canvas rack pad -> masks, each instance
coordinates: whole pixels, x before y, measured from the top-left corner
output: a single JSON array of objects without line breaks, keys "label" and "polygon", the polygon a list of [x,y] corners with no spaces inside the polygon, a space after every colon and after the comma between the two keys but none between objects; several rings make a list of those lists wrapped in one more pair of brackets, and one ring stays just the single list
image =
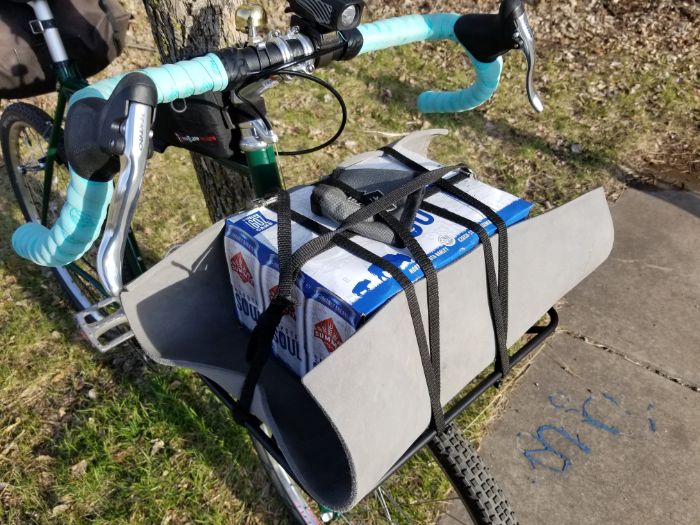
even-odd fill
[{"label": "canvas rack pad", "polygon": [[[348,510],[368,494],[429,425],[431,416],[429,398],[405,295],[399,293],[348,341],[301,380],[273,359],[266,364],[251,409],[272,431],[300,484],[320,503],[337,510]],[[249,334],[237,325],[222,242],[223,220],[177,250],[128,286],[120,298],[132,328],[147,354],[161,364],[192,369],[212,379],[237,398],[247,371],[245,355]],[[599,188],[559,208],[509,228],[510,284],[508,342],[510,347],[558,301],[597,268],[610,255],[615,235],[604,191]],[[495,341],[488,303],[483,250],[481,246],[438,273],[440,286],[441,350],[441,403],[446,404],[495,360]],[[425,280],[415,283],[425,320],[427,311]],[[497,240],[492,238],[492,247],[497,251]]]}]

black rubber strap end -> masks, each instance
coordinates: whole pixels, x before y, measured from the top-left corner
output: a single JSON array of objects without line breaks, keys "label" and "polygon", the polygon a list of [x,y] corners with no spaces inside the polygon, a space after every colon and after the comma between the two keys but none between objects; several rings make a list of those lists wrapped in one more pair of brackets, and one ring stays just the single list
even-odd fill
[{"label": "black rubber strap end", "polygon": [[350,60],[358,56],[364,44],[364,37],[358,28],[340,32],[347,44],[346,48],[340,60]]}]

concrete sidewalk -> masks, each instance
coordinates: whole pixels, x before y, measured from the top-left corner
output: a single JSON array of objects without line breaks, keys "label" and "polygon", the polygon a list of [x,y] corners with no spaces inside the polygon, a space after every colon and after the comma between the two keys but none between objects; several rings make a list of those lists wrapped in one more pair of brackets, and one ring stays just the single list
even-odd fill
[{"label": "concrete sidewalk", "polygon": [[[610,259],[592,276],[568,296],[560,308],[561,320],[559,332],[545,347],[510,393],[505,413],[492,424],[479,452],[510,498],[522,525],[573,524],[700,524],[700,298],[700,194],[668,191],[645,193],[629,189],[611,209],[616,227],[616,244]],[[446,517],[440,525],[459,523]],[[457,505],[449,513],[458,514]]]}]

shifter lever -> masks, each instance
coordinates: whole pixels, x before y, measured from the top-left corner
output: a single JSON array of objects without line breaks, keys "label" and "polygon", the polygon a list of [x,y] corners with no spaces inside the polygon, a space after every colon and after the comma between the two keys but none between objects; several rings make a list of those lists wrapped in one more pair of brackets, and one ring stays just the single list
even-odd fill
[{"label": "shifter lever", "polygon": [[533,33],[529,25],[526,12],[523,9],[522,13],[515,17],[515,26],[516,30],[513,34],[513,39],[516,43],[516,47],[519,47],[525,55],[527,62],[527,71],[526,86],[528,98],[535,111],[539,113],[544,110],[544,106],[534,85],[534,70],[536,62],[536,53]]},{"label": "shifter lever", "polygon": [[459,40],[474,58],[481,62],[488,63],[492,62],[512,49],[521,49],[525,55],[528,67],[527,72],[526,86],[528,98],[535,111],[542,112],[544,108],[543,104],[534,86],[534,71],[536,60],[534,36],[529,24],[522,0],[502,0],[498,14],[469,14],[461,17],[455,25],[455,34]]}]

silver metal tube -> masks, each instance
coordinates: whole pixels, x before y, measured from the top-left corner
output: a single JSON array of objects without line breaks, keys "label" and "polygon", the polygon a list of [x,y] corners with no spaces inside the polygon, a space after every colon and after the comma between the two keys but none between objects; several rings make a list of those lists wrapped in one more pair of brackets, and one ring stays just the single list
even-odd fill
[{"label": "silver metal tube", "polygon": [[[64,47],[58,28],[50,28],[43,31],[43,35],[50,53],[53,62],[55,63],[67,61],[69,58]],[[53,14],[48,4],[47,0],[33,0],[28,3],[34,11],[38,21],[54,19]]]},{"label": "silver metal tube", "polygon": [[534,37],[528,21],[527,14],[524,12],[515,19],[517,33],[516,38],[518,39],[522,50],[525,55],[527,63],[527,68],[526,87],[529,100],[532,106],[538,113],[544,111],[544,106],[534,84],[534,73],[536,62],[536,54]]},{"label": "silver metal tube", "polygon": [[102,240],[98,251],[97,268],[100,281],[108,292],[114,297],[118,297],[123,288],[122,265],[130,226],[140,194],[149,153],[150,134],[153,110],[150,106],[132,102],[129,107],[128,117],[124,126],[125,144],[125,152],[121,159],[121,170],[110,208]]}]

